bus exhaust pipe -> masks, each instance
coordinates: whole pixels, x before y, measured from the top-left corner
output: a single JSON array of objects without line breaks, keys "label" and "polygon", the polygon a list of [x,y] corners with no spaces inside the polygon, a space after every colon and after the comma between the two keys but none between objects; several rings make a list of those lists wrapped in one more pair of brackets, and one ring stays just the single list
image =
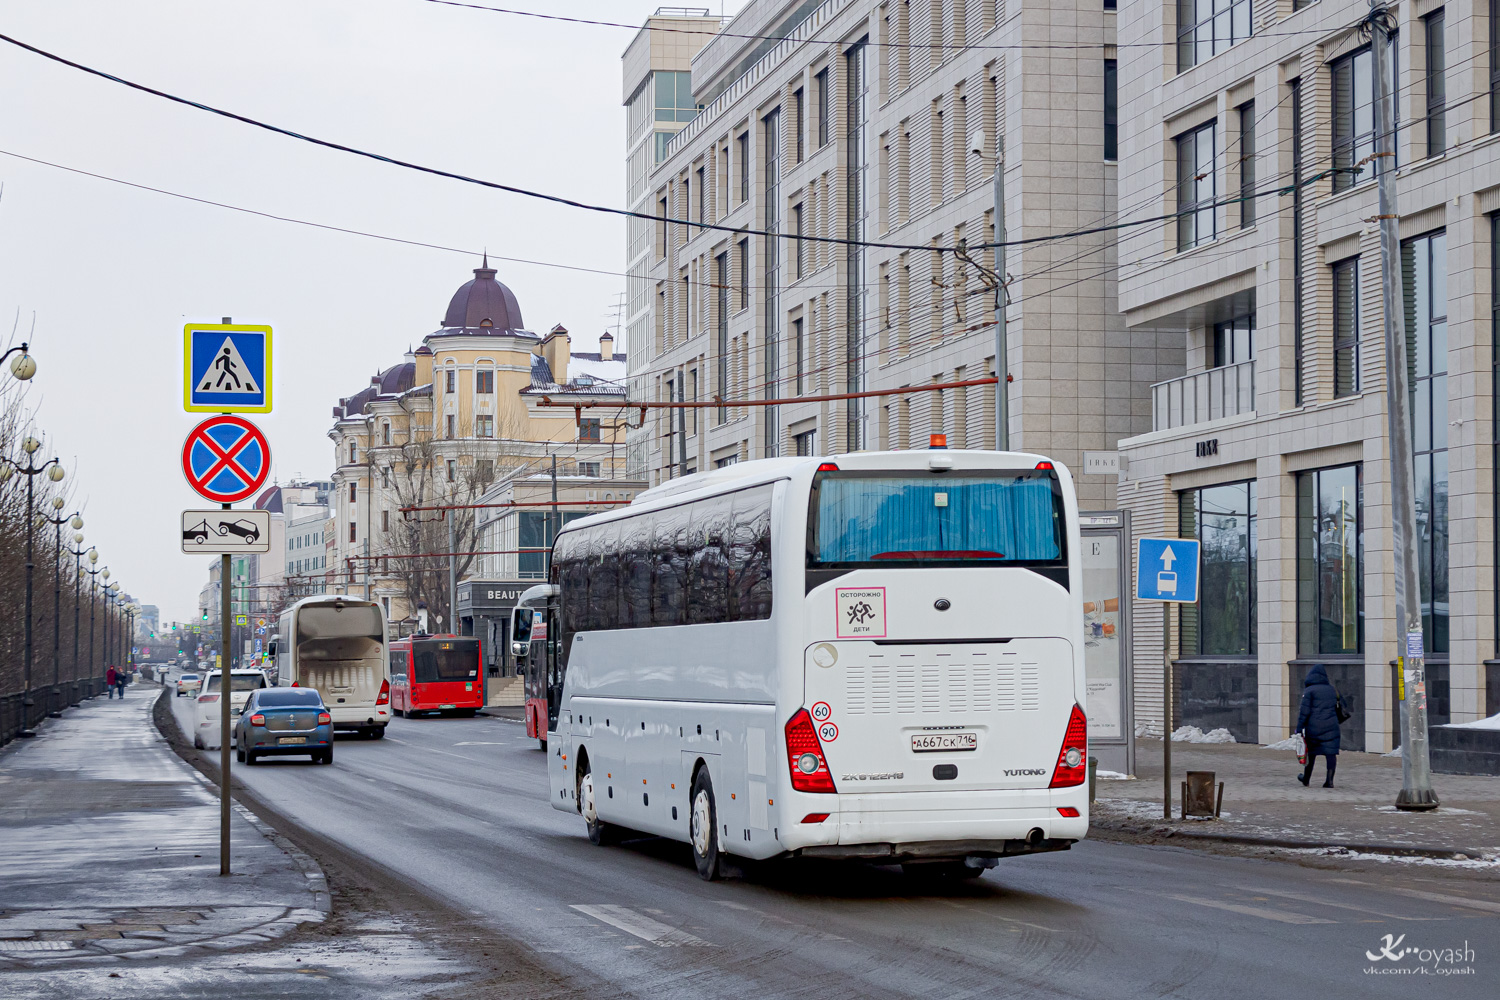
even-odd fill
[{"label": "bus exhaust pipe", "polygon": [[1028,846],[1034,849],[1040,847],[1046,839],[1045,834],[1041,828],[1033,828],[1027,835],[1025,839]]}]

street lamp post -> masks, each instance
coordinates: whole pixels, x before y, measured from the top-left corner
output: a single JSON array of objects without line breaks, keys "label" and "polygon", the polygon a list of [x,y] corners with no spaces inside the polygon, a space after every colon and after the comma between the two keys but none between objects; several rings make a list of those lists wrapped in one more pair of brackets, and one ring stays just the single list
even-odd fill
[{"label": "street lamp post", "polygon": [[[33,620],[34,535],[37,522],[34,511],[34,486],[36,477],[45,472],[53,483],[64,479],[65,473],[57,457],[36,466],[35,454],[42,445],[41,441],[29,435],[20,443],[27,459],[24,466],[8,457],[0,456],[0,482],[7,480],[16,472],[27,476],[27,504],[26,517],[27,531],[24,645],[24,688],[22,702],[22,727],[19,736],[30,737],[36,735],[28,728],[29,709],[34,703],[31,697],[33,642]],[[24,350],[11,367],[18,378],[29,378],[35,367]],[[24,361],[32,366],[24,377],[18,370]]]},{"label": "street lamp post", "polygon": [[[95,676],[93,672],[95,668],[100,666],[95,657],[96,612],[99,586],[97,578],[101,570],[93,568],[98,560],[98,554],[96,549],[91,547],[88,552],[89,565],[86,570],[91,575],[90,590],[90,637],[88,658],[91,679]],[[104,671],[101,667],[98,675],[102,681]]]},{"label": "street lamp post", "polygon": [[[62,526],[69,523],[76,530],[82,527],[83,522],[80,514],[76,512],[72,515],[64,517],[45,516],[44,520],[55,527],[54,572],[54,638],[52,658],[54,673],[49,701],[49,717],[60,717],[65,699],[61,699],[60,682],[60,632],[61,610],[61,558],[64,548],[62,540]],[[53,497],[51,507],[59,512],[66,504],[62,496]]]},{"label": "street lamp post", "polygon": [[18,346],[10,349],[0,356],[0,362],[14,354],[19,354],[11,363],[11,370],[14,377],[21,381],[26,381],[33,377],[37,369],[36,361],[28,354],[28,344],[24,342]]},{"label": "street lamp post", "polygon": [[120,604],[119,594],[120,590],[119,582],[115,581],[106,587],[105,653],[107,661],[114,665],[118,673],[120,668],[119,641],[120,622],[118,613]]},{"label": "street lamp post", "polygon": [[84,523],[80,515],[73,518],[73,545],[78,547],[68,546],[67,551],[75,556],[75,566],[73,580],[75,585],[74,600],[75,619],[73,638],[73,658],[72,683],[76,695],[79,678],[79,641],[80,619],[80,598],[81,578],[83,574],[82,559],[86,552],[82,547],[84,537],[81,531]]}]

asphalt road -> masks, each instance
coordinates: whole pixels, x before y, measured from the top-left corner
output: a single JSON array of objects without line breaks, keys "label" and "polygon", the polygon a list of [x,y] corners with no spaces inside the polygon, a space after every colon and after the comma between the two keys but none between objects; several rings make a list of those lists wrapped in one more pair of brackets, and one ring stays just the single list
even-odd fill
[{"label": "asphalt road", "polygon": [[[1444,997],[1491,996],[1500,970],[1500,883],[1492,872],[1451,873],[1402,862],[1344,870],[1154,846],[1088,840],[1069,852],[1006,861],[977,882],[956,885],[904,875],[899,869],[803,863],[757,868],[744,879],[711,884],[698,879],[687,847],[651,838],[600,849],[585,840],[582,821],[548,805],[544,757],[519,723],[482,718],[396,720],[383,741],[340,739],[331,768],[287,757],[234,772],[253,794],[302,827],[374,862],[402,882],[460,909],[519,946],[554,975],[545,993],[649,997],[926,997],[943,998],[1015,996],[1405,997],[1434,988]],[[1460,948],[1459,955],[1370,960],[1388,934],[1403,939],[1393,948]]]}]

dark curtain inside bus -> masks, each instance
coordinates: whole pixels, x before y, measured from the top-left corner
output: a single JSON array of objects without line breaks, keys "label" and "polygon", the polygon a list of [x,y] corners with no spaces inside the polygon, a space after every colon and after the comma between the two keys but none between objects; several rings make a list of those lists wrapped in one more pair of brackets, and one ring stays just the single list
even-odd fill
[{"label": "dark curtain inside bus", "polygon": [[958,473],[896,476],[820,473],[813,502],[812,565],[843,567],[953,561],[1056,562],[1063,557],[1063,513],[1053,477],[1042,473],[965,475]]},{"label": "dark curtain inside bus", "polygon": [[473,640],[440,640],[413,644],[412,657],[412,683],[427,683],[477,680],[479,665],[479,643]]}]

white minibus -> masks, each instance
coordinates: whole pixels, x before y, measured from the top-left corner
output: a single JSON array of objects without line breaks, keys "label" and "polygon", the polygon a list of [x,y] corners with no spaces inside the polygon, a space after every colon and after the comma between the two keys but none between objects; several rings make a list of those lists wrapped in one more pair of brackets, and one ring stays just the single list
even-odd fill
[{"label": "white minibus", "polygon": [[751,461],[677,479],[640,494],[630,506],[575,521],[558,533],[548,583],[527,591],[516,613],[541,612],[525,669],[547,675],[549,791],[554,808],[580,813],[594,843],[625,828],[689,842],[701,876],[715,879],[740,858],[808,857],[866,859],[957,877],[977,876],[1005,856],[1064,849],[1085,835],[1089,822],[1079,527],[1074,485],[1066,468],[1038,455],[938,449]]},{"label": "white minibus", "polygon": [[390,720],[390,671],[386,622],[382,606],[372,601],[338,595],[319,595],[302,599],[280,616],[277,632],[268,649],[278,685],[307,687],[319,691],[331,715],[335,730],[356,731],[373,738],[383,737]]}]

